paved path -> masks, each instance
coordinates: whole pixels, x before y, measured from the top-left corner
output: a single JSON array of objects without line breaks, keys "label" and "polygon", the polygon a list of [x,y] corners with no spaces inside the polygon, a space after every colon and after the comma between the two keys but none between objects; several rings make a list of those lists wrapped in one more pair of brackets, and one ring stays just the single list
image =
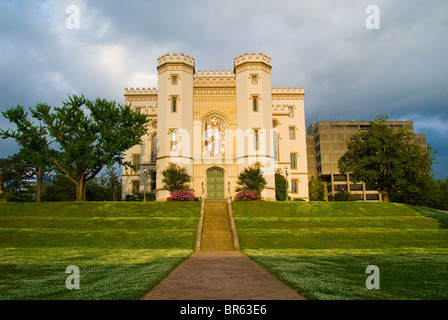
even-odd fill
[{"label": "paved path", "polygon": [[198,251],[179,266],[142,299],[147,300],[305,300],[305,298],[276,278],[266,270],[239,251]]},{"label": "paved path", "polygon": [[206,201],[201,250],[196,252],[179,266],[142,299],[147,300],[305,300],[302,296],[279,280],[251,259],[240,252],[233,249],[233,240],[229,220],[226,201]]}]

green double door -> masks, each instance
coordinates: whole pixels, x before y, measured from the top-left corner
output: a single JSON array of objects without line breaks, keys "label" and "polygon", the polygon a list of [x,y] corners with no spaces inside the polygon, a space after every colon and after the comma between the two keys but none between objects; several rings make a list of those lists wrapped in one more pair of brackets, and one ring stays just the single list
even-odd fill
[{"label": "green double door", "polygon": [[207,174],[207,199],[225,199],[225,191],[224,176],[224,172],[216,169],[214,170],[210,170]]}]

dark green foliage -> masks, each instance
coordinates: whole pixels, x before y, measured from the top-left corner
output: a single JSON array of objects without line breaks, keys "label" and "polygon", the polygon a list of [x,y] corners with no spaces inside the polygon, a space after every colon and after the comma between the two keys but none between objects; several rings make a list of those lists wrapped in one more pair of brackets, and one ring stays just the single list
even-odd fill
[{"label": "dark green foliage", "polygon": [[31,162],[25,157],[23,153],[19,153],[13,155],[6,158],[0,158],[0,167],[1,181],[4,185],[7,192],[17,192],[28,185],[28,179],[32,177],[33,173],[33,166]]},{"label": "dark green foliage", "polygon": [[238,186],[235,191],[239,192],[245,190],[249,190],[258,192],[259,196],[264,189],[267,183],[261,172],[261,169],[257,168],[248,167],[243,170],[238,177],[238,181],[237,182]]},{"label": "dark green foliage", "polygon": [[393,193],[397,194],[407,203],[417,205],[424,205],[428,203],[430,187],[432,178],[431,167],[434,162],[434,152],[429,146],[425,150],[413,142],[415,135],[405,129],[395,130],[386,125],[387,116],[378,116],[375,121],[370,123],[370,130],[364,131],[354,135],[346,141],[347,151],[339,160],[339,169],[342,174],[351,173],[354,182],[364,181],[366,185],[376,190],[381,194],[384,201],[388,201],[389,195]]},{"label": "dark green foliage", "polygon": [[287,181],[285,177],[281,174],[280,173],[276,173],[275,176],[275,187],[276,193],[275,193],[277,202],[278,201],[286,201],[287,199]]},{"label": "dark green foliage", "polygon": [[312,176],[309,182],[309,193],[310,201],[325,201],[326,199],[326,188],[324,184],[320,178],[316,178],[315,176]]},{"label": "dark green foliage", "polygon": [[349,191],[343,190],[342,191],[338,191],[333,197],[334,201],[357,201],[357,200],[356,196],[352,194]]},{"label": "dark green foliage", "polygon": [[186,168],[182,168],[177,166],[171,166],[162,172],[163,177],[164,177],[162,181],[164,185],[163,189],[172,192],[176,190],[186,190],[190,188],[189,184],[191,181],[191,177],[187,172]]},{"label": "dark green foliage", "polygon": [[[150,120],[146,115],[132,111],[130,107],[118,104],[114,101],[108,101],[103,99],[89,100],[82,96],[73,95],[63,102],[61,107],[52,108],[45,104],[39,104],[32,112],[33,116],[43,123],[54,143],[59,147],[52,150],[50,160],[52,165],[67,176],[76,186],[76,201],[86,201],[86,186],[104,167],[116,164],[125,165],[131,165],[130,161],[124,161],[123,152],[133,146],[141,143],[141,138],[147,131],[147,125]],[[85,108],[90,113],[85,112]]]}]

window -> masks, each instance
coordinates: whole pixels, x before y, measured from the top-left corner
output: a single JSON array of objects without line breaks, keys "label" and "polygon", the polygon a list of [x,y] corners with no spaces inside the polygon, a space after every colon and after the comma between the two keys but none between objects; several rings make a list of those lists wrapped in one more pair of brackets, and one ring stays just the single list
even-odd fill
[{"label": "window", "polygon": [[176,75],[172,75],[171,78],[171,84],[173,85],[177,85],[178,81],[178,76]]},{"label": "window", "polygon": [[291,165],[291,169],[297,169],[297,154],[295,153],[291,153],[290,156]]},{"label": "window", "polygon": [[152,191],[156,190],[157,185],[156,182],[156,171],[151,171],[150,175],[151,181],[151,189]]},{"label": "window", "polygon": [[132,194],[134,194],[134,195],[139,193],[140,183],[138,180],[134,180],[133,182],[132,180]]},{"label": "window", "polygon": [[274,156],[274,160],[278,162],[279,160],[279,137],[278,132],[274,131],[273,134],[273,146]]},{"label": "window", "polygon": [[259,150],[259,129],[254,129],[254,148],[255,150]]},{"label": "window", "polygon": [[293,190],[291,190],[293,194],[297,194],[298,192],[298,180],[293,179],[292,181],[291,179],[291,189]]},{"label": "window", "polygon": [[157,158],[157,136],[158,135],[154,134],[151,139],[151,162],[156,162]]},{"label": "window", "polygon": [[135,154],[131,157],[133,157],[132,162],[132,164],[138,168],[138,167],[140,164],[140,156],[139,154]]},{"label": "window", "polygon": [[295,131],[296,131],[295,127],[289,127],[289,138],[291,139],[295,139]]},{"label": "window", "polygon": [[252,84],[258,84],[258,75],[254,74],[255,75],[251,75]]},{"label": "window", "polygon": [[259,110],[259,102],[258,97],[255,96],[252,98],[253,102],[253,110],[254,112],[258,112]]},{"label": "window", "polygon": [[294,117],[294,108],[295,107],[292,106],[288,107],[289,117]]},{"label": "window", "polygon": [[171,111],[174,113],[178,112],[177,111],[177,106],[178,108],[177,103],[178,102],[177,99],[178,101],[177,97],[172,97],[171,104]]},{"label": "window", "polygon": [[204,135],[205,137],[205,152],[207,155],[214,156],[220,154],[225,154],[226,144],[226,125],[223,119],[216,116],[213,116],[206,121],[204,125],[205,127]]},{"label": "window", "polygon": [[173,151],[177,151],[178,134],[178,130],[176,129],[172,129],[170,133],[170,150]]}]

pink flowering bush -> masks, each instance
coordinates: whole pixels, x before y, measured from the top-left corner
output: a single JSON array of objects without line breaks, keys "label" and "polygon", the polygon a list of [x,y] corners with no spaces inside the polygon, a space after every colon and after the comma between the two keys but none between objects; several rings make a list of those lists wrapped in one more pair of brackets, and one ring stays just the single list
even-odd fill
[{"label": "pink flowering bush", "polygon": [[259,199],[259,195],[258,192],[249,190],[243,190],[239,192],[238,192],[235,197],[235,200],[248,201],[258,200]]},{"label": "pink flowering bush", "polygon": [[195,200],[195,196],[193,192],[188,190],[174,190],[171,194],[171,196],[172,200],[177,201],[193,201]]}]

